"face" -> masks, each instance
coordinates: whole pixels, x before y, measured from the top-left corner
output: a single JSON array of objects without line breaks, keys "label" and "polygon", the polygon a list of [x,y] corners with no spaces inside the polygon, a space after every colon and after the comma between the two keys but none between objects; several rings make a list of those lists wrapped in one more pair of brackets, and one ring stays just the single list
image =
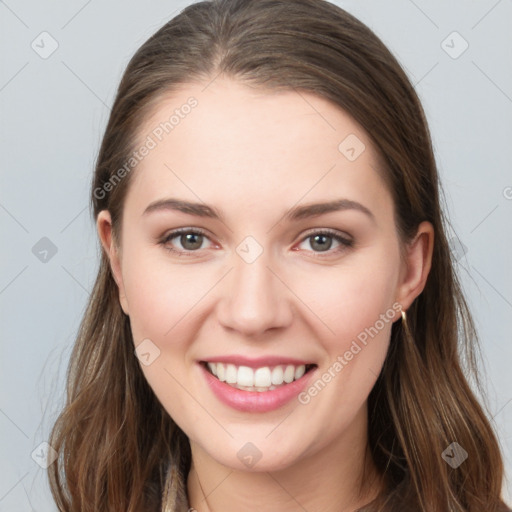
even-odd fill
[{"label": "face", "polygon": [[[366,402],[386,356],[392,324],[423,287],[424,251],[411,248],[405,261],[401,257],[392,198],[382,178],[378,156],[366,132],[344,111],[313,94],[292,92],[270,93],[220,77],[207,87],[192,83],[159,103],[140,131],[140,143],[151,147],[135,169],[123,209],[120,247],[111,244],[108,212],[101,212],[97,224],[120,290],[120,302],[129,319],[145,377],[166,410],[188,436],[198,453],[228,467],[264,471],[281,469],[349,443],[356,443],[366,435]],[[161,127],[177,109],[181,114],[172,129]],[[197,100],[194,108],[182,108],[191,96]]]}]

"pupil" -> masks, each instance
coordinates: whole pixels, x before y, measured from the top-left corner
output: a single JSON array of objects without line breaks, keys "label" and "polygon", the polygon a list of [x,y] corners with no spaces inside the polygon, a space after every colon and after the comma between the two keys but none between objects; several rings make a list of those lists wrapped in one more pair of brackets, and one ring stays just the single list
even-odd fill
[{"label": "pupil", "polygon": [[[319,246],[318,247],[320,251],[324,251],[329,249],[332,245],[332,241],[331,237],[323,235],[315,235],[313,238],[313,243],[311,244],[314,249],[314,244],[316,244],[318,240],[322,240]],[[326,239],[329,239],[328,243],[325,242]]]}]

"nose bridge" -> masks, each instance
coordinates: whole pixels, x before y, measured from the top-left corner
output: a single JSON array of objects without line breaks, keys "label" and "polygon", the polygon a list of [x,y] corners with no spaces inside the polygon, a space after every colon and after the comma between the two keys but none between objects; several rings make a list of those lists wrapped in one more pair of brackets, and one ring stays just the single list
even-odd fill
[{"label": "nose bridge", "polygon": [[247,237],[238,246],[233,257],[234,268],[229,277],[226,281],[219,313],[219,320],[225,327],[229,327],[244,333],[253,335],[274,327],[281,327],[291,320],[290,305],[286,298],[286,289],[268,267],[272,267],[270,252],[265,250],[253,237]]}]

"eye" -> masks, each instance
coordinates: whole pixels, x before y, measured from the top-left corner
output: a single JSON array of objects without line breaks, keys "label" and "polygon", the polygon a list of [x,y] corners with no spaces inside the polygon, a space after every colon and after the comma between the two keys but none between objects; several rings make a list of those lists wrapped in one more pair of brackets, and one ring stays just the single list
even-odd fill
[{"label": "eye", "polygon": [[[159,242],[167,250],[179,256],[193,256],[193,253],[205,248],[202,244],[209,239],[204,231],[198,228],[181,228],[172,231],[164,236]],[[327,256],[341,252],[353,246],[354,242],[351,238],[334,230],[324,229],[325,230],[311,232],[302,240],[301,244],[306,243],[309,239],[309,245],[316,257],[323,257],[325,252]],[[333,241],[338,244],[332,250]],[[181,248],[174,247],[175,243],[181,245]],[[176,239],[176,242],[172,242]]]},{"label": "eye", "polygon": [[[204,240],[209,240],[205,232],[199,229],[180,228],[165,235],[163,239],[159,243],[163,245],[168,250],[180,256],[185,255],[193,255],[189,253],[197,252],[200,249],[204,249],[203,244]],[[181,248],[174,248],[172,242],[175,238],[181,246]]]},{"label": "eye", "polygon": [[[303,240],[300,244],[308,243],[309,240],[309,246],[313,251],[315,253],[326,253],[329,255],[341,252],[353,246],[354,242],[351,238],[336,231],[328,229],[325,229],[320,231],[310,232]],[[334,240],[338,245],[331,250],[333,244]],[[323,257],[323,254],[315,254],[315,256]]]}]

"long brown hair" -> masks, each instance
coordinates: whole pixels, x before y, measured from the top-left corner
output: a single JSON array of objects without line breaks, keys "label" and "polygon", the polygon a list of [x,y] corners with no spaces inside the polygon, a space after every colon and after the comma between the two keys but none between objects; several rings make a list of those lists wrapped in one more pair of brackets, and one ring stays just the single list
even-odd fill
[{"label": "long brown hair", "polygon": [[[115,238],[119,239],[122,208],[133,172],[119,173],[137,147],[141,125],[157,102],[179,85],[195,82],[207,83],[220,74],[263,89],[306,91],[325,98],[346,111],[365,129],[382,157],[384,175],[394,200],[397,229],[404,244],[413,237],[420,222],[429,220],[435,228],[433,263],[425,288],[407,312],[407,326],[400,320],[393,325],[388,355],[379,377],[368,398],[369,424],[369,452],[386,485],[382,492],[364,511],[496,512],[505,508],[500,496],[505,472],[499,446],[489,418],[470,387],[471,380],[483,396],[477,365],[478,338],[455,272],[445,232],[447,224],[441,206],[440,186],[427,123],[417,94],[397,60],[369,28],[340,8],[323,0],[214,0],[192,4],[158,30],[133,56],[121,80],[98,156],[91,192],[91,201],[94,218],[105,208],[111,213]],[[146,381],[135,355],[128,317],[123,313],[107,256],[102,252],[98,274],[75,344],[68,371],[67,402],[52,431],[50,442],[60,456],[48,469],[52,493],[60,511],[79,512],[186,510],[186,480],[191,460],[188,439],[163,408]],[[441,454],[455,441],[468,453],[468,458],[456,469],[446,463]]]}]

